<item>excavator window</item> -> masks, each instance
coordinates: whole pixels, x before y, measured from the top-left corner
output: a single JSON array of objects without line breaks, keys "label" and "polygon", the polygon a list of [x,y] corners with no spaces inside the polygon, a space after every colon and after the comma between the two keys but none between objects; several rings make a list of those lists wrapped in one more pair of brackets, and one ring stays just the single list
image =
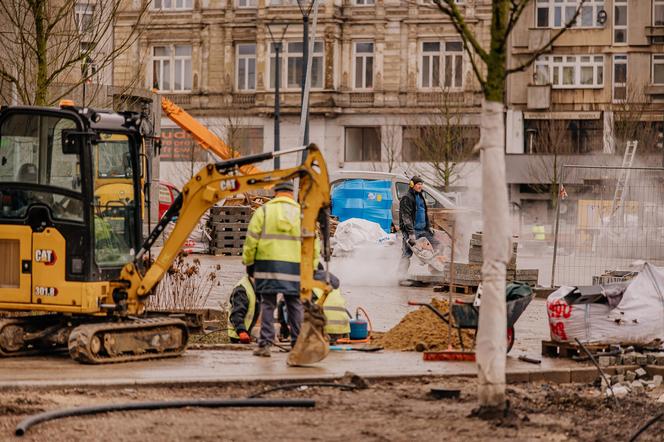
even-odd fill
[{"label": "excavator window", "polygon": [[135,251],[134,243],[136,224],[135,216],[137,199],[134,188],[134,172],[131,162],[131,150],[132,146],[127,136],[122,134],[109,134],[101,133],[99,143],[94,146],[95,182],[94,226],[95,234],[95,257],[97,264],[101,267],[117,267],[133,260]]},{"label": "excavator window", "polygon": [[62,146],[62,136],[64,130],[76,129],[76,122],[70,118],[26,113],[11,115],[3,121],[0,132],[0,218],[20,219],[25,217],[30,207],[36,204],[49,206],[53,218],[83,222],[81,183],[80,157],[78,153],[64,153]]}]

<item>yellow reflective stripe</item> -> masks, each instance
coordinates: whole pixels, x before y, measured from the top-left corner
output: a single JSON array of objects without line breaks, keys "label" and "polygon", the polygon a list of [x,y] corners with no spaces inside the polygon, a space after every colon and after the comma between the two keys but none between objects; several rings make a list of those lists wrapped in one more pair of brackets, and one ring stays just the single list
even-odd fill
[{"label": "yellow reflective stripe", "polygon": [[295,275],[282,273],[272,272],[255,272],[254,275],[256,279],[269,279],[286,281],[295,282],[300,282],[300,275]]}]

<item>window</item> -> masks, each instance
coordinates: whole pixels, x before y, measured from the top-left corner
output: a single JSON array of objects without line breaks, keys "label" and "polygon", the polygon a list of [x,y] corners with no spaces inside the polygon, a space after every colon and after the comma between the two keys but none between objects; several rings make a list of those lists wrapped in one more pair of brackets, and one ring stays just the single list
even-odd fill
[{"label": "window", "polygon": [[355,42],[354,45],[355,58],[354,69],[354,79],[355,77],[354,86],[355,89],[371,89],[373,86],[373,72],[374,50],[374,43],[368,42]]},{"label": "window", "polygon": [[551,84],[554,89],[575,88],[598,88],[603,86],[603,73],[604,55],[571,56],[555,55],[547,55],[539,58],[534,65],[534,76],[536,84]]},{"label": "window", "polygon": [[652,64],[652,83],[660,85],[664,83],[664,55],[653,55]]},{"label": "window", "polygon": [[[298,89],[301,87],[303,68],[303,62],[302,41],[285,43],[281,52],[281,77],[282,81],[281,87],[284,86],[283,82],[286,81],[287,88]],[[312,57],[311,82],[311,88],[323,88],[324,60],[323,41],[316,41],[314,45],[314,49]],[[274,90],[275,84],[275,71],[276,61],[274,44],[271,44],[270,75],[270,88]]]},{"label": "window", "polygon": [[[537,0],[536,7],[536,26],[542,28],[562,28],[572,20],[581,2],[578,0]],[[601,27],[602,25],[598,20],[598,16],[600,11],[604,10],[604,0],[586,0],[582,7],[574,27]]]},{"label": "window", "polygon": [[237,0],[237,7],[240,8],[256,8],[257,6],[257,0]]},{"label": "window", "polygon": [[443,78],[443,84],[445,88],[461,89],[463,85],[463,44],[459,41],[449,41],[447,42],[423,42],[422,47],[420,88],[437,88],[441,86],[441,78]]},{"label": "window", "polygon": [[653,26],[664,26],[664,0],[654,0],[653,7]]},{"label": "window", "polygon": [[153,9],[168,10],[181,10],[192,9],[193,0],[154,0],[152,7]]},{"label": "window", "polygon": [[153,61],[152,65],[153,87],[161,91],[171,91],[176,92],[187,91],[191,91],[192,85],[192,66],[191,62],[192,50],[192,45],[173,45],[169,46],[157,46],[153,47]]},{"label": "window", "polygon": [[355,0],[355,5],[358,6],[370,6],[375,4],[375,0]]},{"label": "window", "polygon": [[627,44],[627,0],[614,0],[614,44]]},{"label": "window", "polygon": [[[82,130],[73,119],[42,115],[36,113],[8,115],[0,127],[0,182],[3,182],[2,190],[3,196],[0,200],[0,219],[25,217],[30,206],[34,204],[42,204],[50,206],[53,218],[83,221],[83,198],[81,186],[81,160],[78,152],[67,152],[63,149],[62,137],[65,130]],[[48,188],[34,187],[40,185]]]},{"label": "window", "polygon": [[602,152],[604,143],[603,126],[603,119],[592,120],[524,120],[524,125],[526,152],[530,154],[548,154],[557,153],[561,155],[572,154],[582,154],[590,152]]},{"label": "window", "polygon": [[613,75],[613,101],[624,101],[627,97],[627,55],[613,55],[613,62],[614,66]]},{"label": "window", "polygon": [[86,4],[80,3],[75,5],[75,20],[78,31],[82,34],[92,31],[93,18],[94,14],[95,5],[91,4]]},{"label": "window", "polygon": [[381,152],[380,131],[380,127],[345,127],[345,162],[356,162],[381,161]]},{"label": "window", "polygon": [[250,44],[237,44],[237,70],[236,74],[237,86],[237,91],[251,91],[255,90],[256,78],[256,46],[255,42]]},{"label": "window", "polygon": [[448,125],[404,126],[402,142],[402,157],[405,162],[419,162],[440,163],[444,161],[466,161],[475,156],[473,149],[479,140],[480,131],[478,126],[462,125],[452,123]]}]

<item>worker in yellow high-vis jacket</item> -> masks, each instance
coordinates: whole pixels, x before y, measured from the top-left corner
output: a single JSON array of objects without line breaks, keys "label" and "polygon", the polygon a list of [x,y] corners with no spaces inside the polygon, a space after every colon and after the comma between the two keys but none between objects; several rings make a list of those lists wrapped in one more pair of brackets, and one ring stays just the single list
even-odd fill
[{"label": "worker in yellow high-vis jacket", "polygon": [[[340,289],[340,280],[333,274],[329,272],[329,283],[332,288],[332,290],[325,299],[323,306],[324,314],[326,319],[325,332],[329,337],[331,342],[336,342],[336,340],[343,338],[349,338],[350,334],[350,316],[346,308],[346,303],[344,298]],[[325,281],[326,277],[328,276],[320,264],[318,268],[315,272],[314,277],[316,280]],[[323,295],[323,290],[314,287],[313,291],[314,301],[316,301]]]},{"label": "worker in yellow high-vis jacket", "polygon": [[[275,186],[275,197],[256,211],[251,218],[243,250],[243,263],[254,276],[256,293],[261,299],[261,326],[257,349],[253,355],[270,357],[270,348],[275,339],[274,316],[278,295],[282,294],[285,300],[292,345],[296,342],[303,318],[303,309],[300,299],[300,287],[301,229],[300,218],[301,212],[299,204],[294,200],[294,186],[292,182],[283,182]],[[320,251],[320,243],[316,241],[314,257],[314,269],[317,264]]]}]

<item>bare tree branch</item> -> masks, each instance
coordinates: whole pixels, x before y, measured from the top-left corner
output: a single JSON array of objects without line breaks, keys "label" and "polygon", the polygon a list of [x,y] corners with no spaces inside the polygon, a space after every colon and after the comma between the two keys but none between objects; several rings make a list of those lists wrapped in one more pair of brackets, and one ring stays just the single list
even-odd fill
[{"label": "bare tree branch", "polygon": [[581,0],[581,2],[577,8],[574,15],[571,20],[566,23],[564,27],[559,30],[546,44],[535,51],[527,61],[515,67],[506,70],[506,76],[514,73],[523,71],[531,65],[542,55],[547,52],[560,37],[576,23],[576,21],[580,14],[583,6],[587,0]]},{"label": "bare tree branch", "polygon": [[[474,51],[484,62],[488,62],[488,54],[477,40],[473,32],[468,27],[465,22],[464,18],[454,0],[433,0],[440,10],[442,12],[450,18],[457,31],[462,38],[471,45]],[[443,6],[442,3],[443,1],[447,7]]]}]

